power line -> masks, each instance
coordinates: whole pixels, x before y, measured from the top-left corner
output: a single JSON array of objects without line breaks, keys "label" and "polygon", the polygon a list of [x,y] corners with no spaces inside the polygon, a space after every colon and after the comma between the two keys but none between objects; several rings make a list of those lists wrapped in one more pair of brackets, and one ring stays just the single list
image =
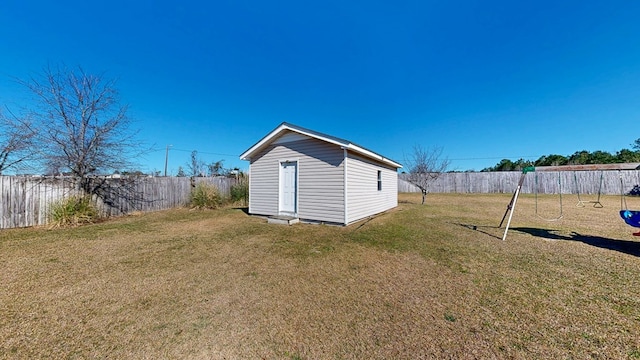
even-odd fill
[{"label": "power line", "polygon": [[228,154],[222,153],[208,152],[204,152],[196,150],[189,150],[172,148],[170,149],[173,150],[183,152],[187,152],[191,153],[191,152],[195,151],[199,154],[213,155],[232,156],[240,156],[237,154]]},{"label": "power line", "polygon": [[520,156],[500,157],[494,157],[464,158],[451,158],[448,160],[464,161],[469,160],[494,160],[511,159],[516,158],[520,159],[531,158],[538,158],[542,156],[527,155],[529,156]]},{"label": "power line", "polygon": [[[234,156],[232,157],[239,156],[240,155],[236,154],[219,153],[211,152],[205,152],[197,150],[190,150],[174,148],[175,147],[169,147],[169,150],[172,151],[186,152],[190,153],[194,151],[195,151],[199,154],[211,155],[230,156]],[[153,150],[155,151],[163,151],[167,150],[163,147],[164,148],[159,148]]]}]

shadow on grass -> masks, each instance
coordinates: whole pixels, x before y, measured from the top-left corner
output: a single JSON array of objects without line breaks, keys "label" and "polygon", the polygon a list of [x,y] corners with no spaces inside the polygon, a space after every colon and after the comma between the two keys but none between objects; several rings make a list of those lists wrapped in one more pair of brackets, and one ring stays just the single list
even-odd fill
[{"label": "shadow on grass", "polygon": [[359,230],[370,222],[375,217],[371,216],[373,217],[370,217],[364,221],[353,230],[354,232]]},{"label": "shadow on grass", "polygon": [[[368,218],[357,221],[356,223],[361,222],[363,222],[359,225],[353,230],[354,232],[359,230],[369,223],[371,221],[374,219],[384,216],[390,213],[391,212],[386,211],[384,212],[369,216]],[[396,210],[399,211],[403,211],[401,210]]]},{"label": "shadow on grass", "polygon": [[247,215],[249,215],[248,207],[236,207],[233,209],[237,209],[242,211]]},{"label": "shadow on grass", "polygon": [[584,235],[574,232],[569,235],[565,235],[559,234],[554,230],[523,227],[510,228],[510,230],[522,232],[538,237],[540,237],[552,240],[559,240],[578,241],[593,246],[611,250],[617,251],[638,257],[640,257],[640,242],[634,241],[605,238],[596,236]]},{"label": "shadow on grass", "polygon": [[453,224],[464,227],[471,230],[477,231],[484,234],[498,239],[502,239],[501,237],[484,230],[485,228],[490,229],[498,229],[498,227],[492,226],[481,226],[469,224],[455,223]]}]

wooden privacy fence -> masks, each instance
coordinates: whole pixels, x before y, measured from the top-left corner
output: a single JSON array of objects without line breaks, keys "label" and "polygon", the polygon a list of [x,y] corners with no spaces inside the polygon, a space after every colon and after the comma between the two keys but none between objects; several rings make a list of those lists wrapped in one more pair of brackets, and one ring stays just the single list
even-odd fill
[{"label": "wooden privacy fence", "polygon": [[[600,189],[602,194],[620,194],[621,190],[626,193],[630,192],[635,186],[640,185],[640,170],[630,170],[610,171],[576,171],[532,172],[527,174],[521,192],[526,193],[533,193],[537,192],[541,194],[557,194],[561,192],[565,194],[597,194]],[[522,172],[467,172],[463,173],[443,173],[429,184],[429,192],[436,193],[513,193],[521,176]],[[406,181],[408,174],[398,174],[398,192],[420,192],[419,188]],[[621,176],[623,185],[621,189]]]},{"label": "wooden privacy fence", "polygon": [[[221,177],[211,178],[156,177],[150,178],[93,179],[99,195],[94,197],[100,213],[105,216],[116,216],[138,211],[155,211],[184,206],[188,203],[191,190],[197,183],[204,182],[216,186],[222,194],[229,195],[231,187],[236,183],[237,179]],[[75,189],[72,179],[66,178],[0,176],[0,229],[43,225],[47,224],[52,204],[74,195],[79,195]],[[527,174],[522,189],[522,193],[533,193],[554,194],[561,192],[565,194],[597,194],[600,189],[602,194],[620,194],[621,190],[626,194],[640,184],[640,170],[623,170],[619,171],[584,171],[534,172]],[[466,173],[443,173],[428,186],[431,193],[512,193],[516,188],[521,172],[470,172]],[[416,186],[406,181],[407,174],[398,174],[398,192],[421,192]],[[621,176],[623,184],[622,190],[620,183]]]},{"label": "wooden privacy fence", "polygon": [[[233,185],[237,183],[236,179],[223,177],[207,178],[161,177],[151,178],[94,178],[91,182],[98,195],[93,196],[100,214],[104,216],[116,216],[138,211],[144,212],[161,210],[184,206],[189,202],[191,189],[199,183],[206,183],[217,187],[221,194],[228,196]],[[0,176],[0,229],[44,225],[48,223],[50,211],[53,204],[71,196],[80,195],[76,189],[71,178],[59,177],[30,177]]]}]

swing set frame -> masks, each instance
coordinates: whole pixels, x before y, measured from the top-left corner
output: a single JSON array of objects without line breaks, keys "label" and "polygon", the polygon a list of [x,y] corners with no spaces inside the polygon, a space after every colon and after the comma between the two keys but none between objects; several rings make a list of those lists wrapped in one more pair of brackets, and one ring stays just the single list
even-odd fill
[{"label": "swing set frame", "polygon": [[[620,163],[616,164],[599,164],[577,165],[545,166],[534,167],[534,166],[524,168],[521,175],[517,186],[498,227],[500,229],[509,214],[502,240],[505,241],[507,236],[519,194],[520,194],[526,175],[531,172],[550,172],[554,171],[558,172],[565,171],[583,171],[626,170],[636,170],[640,169],[640,163]],[[598,203],[601,207],[600,198],[600,191],[599,191],[597,201],[591,201],[594,205],[594,207],[598,207]],[[588,201],[582,201],[579,196],[578,206],[583,205]],[[602,185],[602,175],[601,173],[600,188]],[[560,196],[562,196],[561,192],[560,188]],[[574,174],[574,179],[577,179]]]}]

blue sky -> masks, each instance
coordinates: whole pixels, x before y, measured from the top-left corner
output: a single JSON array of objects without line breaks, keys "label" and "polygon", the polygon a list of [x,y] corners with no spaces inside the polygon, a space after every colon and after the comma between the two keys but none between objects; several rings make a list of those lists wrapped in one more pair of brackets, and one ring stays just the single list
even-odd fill
[{"label": "blue sky", "polygon": [[28,105],[29,97],[10,77],[26,78],[49,64],[81,65],[87,72],[103,72],[118,79],[120,94],[143,139],[155,149],[139,161],[142,171],[164,170],[165,146],[174,145],[169,152],[169,174],[186,164],[191,150],[197,150],[205,162],[224,160],[225,167],[249,168],[238,156],[283,121],[347,139],[401,162],[414,145],[442,147],[454,170],[477,170],[497,164],[501,159],[534,159],[547,154],[569,155],[580,150],[613,152],[629,147],[640,134],[640,1],[328,1],[316,2],[294,1],[55,1],[4,0],[0,12],[0,106]]}]

